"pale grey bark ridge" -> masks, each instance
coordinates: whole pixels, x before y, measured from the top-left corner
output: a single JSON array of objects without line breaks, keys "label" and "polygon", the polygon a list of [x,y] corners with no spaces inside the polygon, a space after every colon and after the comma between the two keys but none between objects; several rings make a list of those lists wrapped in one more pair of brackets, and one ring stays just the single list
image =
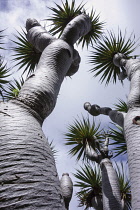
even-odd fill
[{"label": "pale grey bark ridge", "polygon": [[69,204],[71,200],[73,191],[73,184],[71,178],[70,178],[68,173],[64,173],[63,172],[62,177],[60,180],[60,184],[62,191],[62,196],[63,196],[66,209],[67,210],[69,210]]},{"label": "pale grey bark ridge", "polygon": [[127,145],[128,160],[130,176],[131,185],[132,201],[132,209],[134,210],[138,210],[140,207],[140,200],[139,196],[140,190],[140,127],[139,123],[140,109],[140,60],[138,59],[131,59],[126,61],[126,63],[125,67],[128,77],[130,81],[130,92],[128,96],[128,108],[129,108],[124,121],[124,129],[125,137]]},{"label": "pale grey bark ridge", "polygon": [[[115,170],[114,169],[110,160],[110,157],[108,147],[109,143],[109,139],[108,136],[105,140],[104,145],[101,147],[99,144],[99,150],[97,154],[96,151],[94,149],[90,148],[88,144],[87,145],[85,150],[87,150],[86,153],[86,155],[89,160],[96,161],[101,166],[102,178],[102,201],[99,197],[97,201],[101,204],[101,201],[104,204],[99,206],[99,209],[108,210],[122,210],[122,203],[121,199],[120,188],[118,178]],[[93,203],[93,208],[95,204],[96,206],[97,204],[98,203]]]},{"label": "pale grey bark ridge", "polygon": [[[9,102],[0,104],[0,115],[1,119],[0,124],[0,179],[1,186],[0,189],[0,209],[24,209],[29,210],[33,209],[38,210],[64,210],[65,208],[62,195],[54,159],[48,142],[44,135],[41,127],[44,119],[51,113],[56,103],[57,97],[63,80],[72,64],[78,66],[80,61],[79,58],[79,54],[75,52],[73,46],[71,46],[62,39],[58,40],[49,36],[47,32],[42,29],[36,20],[29,19],[27,26],[28,33],[27,36],[31,42],[35,44],[36,48],[41,51],[45,48],[42,54],[34,75],[25,81],[17,99]],[[86,29],[91,27],[83,28],[90,23],[90,18],[84,18],[84,16],[80,16],[77,20],[81,21],[82,18],[87,24],[80,25],[79,31],[90,32]]]},{"label": "pale grey bark ridge", "polygon": [[107,158],[106,158],[102,160],[100,164],[101,165],[102,175],[102,185],[103,203],[103,210],[122,210],[122,206],[120,193],[120,189],[117,175],[112,165],[111,161]]}]

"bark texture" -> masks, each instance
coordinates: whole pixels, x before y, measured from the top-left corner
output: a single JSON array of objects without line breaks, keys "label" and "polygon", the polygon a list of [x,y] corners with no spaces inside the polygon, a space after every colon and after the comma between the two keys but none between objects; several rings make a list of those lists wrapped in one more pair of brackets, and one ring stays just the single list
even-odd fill
[{"label": "bark texture", "polygon": [[73,48],[67,44],[67,43],[62,40],[56,40],[48,46],[45,49],[42,54],[36,70],[35,74],[26,81],[23,86],[20,92],[17,100],[21,101],[22,102],[33,109],[35,112],[39,113],[40,117],[41,117],[42,121],[51,113],[54,108],[61,85],[65,76],[71,65],[73,58]]},{"label": "bark texture", "polygon": [[124,118],[126,114],[126,113],[115,110],[113,110],[109,107],[101,107],[96,104],[91,105],[89,102],[86,102],[84,105],[85,110],[87,110],[91,115],[96,116],[101,115],[99,114],[108,115],[112,121],[116,123],[120,126],[123,127],[124,123]]},{"label": "bark texture", "polygon": [[122,210],[121,198],[120,193],[120,189],[117,175],[112,165],[111,161],[107,158],[106,158],[102,160],[100,164],[101,164],[102,176],[102,185],[103,203],[103,210]]},{"label": "bark texture", "polygon": [[140,200],[139,196],[140,190],[140,127],[139,123],[140,109],[140,60],[135,59],[131,59],[126,62],[126,66],[125,66],[129,80],[131,81],[130,84],[130,93],[128,97],[128,103],[129,109],[124,121],[124,128],[125,136],[127,144],[128,161],[129,167],[130,177],[131,183],[132,203],[132,210],[136,210],[140,209]]},{"label": "bark texture", "polygon": [[[18,98],[7,103],[0,103],[0,161],[0,209],[24,209],[29,210],[33,209],[38,210],[61,210],[65,209],[59,181],[53,156],[49,145],[44,135],[41,127],[44,120],[52,111],[54,109],[59,91],[64,78],[72,65],[76,66],[76,71],[79,66],[79,54],[74,49],[74,48],[62,39],[58,40],[52,38],[45,30],[41,28],[39,23],[35,20],[28,19],[27,23],[28,37],[31,43],[33,43],[38,50],[43,52],[34,75],[30,76],[24,84],[19,94]],[[86,16],[82,15],[76,21],[85,21],[88,23],[81,25],[81,35],[83,35],[83,31],[88,33],[90,28],[91,27],[83,28],[88,25],[90,19]],[[76,26],[76,24],[67,31],[67,32]]]},{"label": "bark texture", "polygon": [[28,110],[28,108],[22,104],[14,102],[4,103],[0,104],[0,116],[1,120],[0,127],[0,170],[0,209],[40,209],[44,210],[45,209],[49,210],[54,209],[64,209],[60,186],[58,177],[53,156],[47,140],[44,135],[42,131],[40,122],[35,118],[31,110]]},{"label": "bark texture", "polygon": [[73,184],[71,178],[70,178],[68,173],[64,173],[63,175],[62,173],[62,177],[60,181],[60,185],[62,190],[62,194],[63,196],[66,209],[67,210],[69,209],[69,204],[72,197],[73,189]]}]

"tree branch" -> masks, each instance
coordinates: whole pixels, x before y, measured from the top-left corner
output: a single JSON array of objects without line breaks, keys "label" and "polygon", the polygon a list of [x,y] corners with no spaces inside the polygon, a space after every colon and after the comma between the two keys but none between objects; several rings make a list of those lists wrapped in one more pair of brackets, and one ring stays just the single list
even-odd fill
[{"label": "tree branch", "polygon": [[45,30],[45,28],[44,28],[40,25],[36,19],[27,19],[26,24],[27,36],[28,41],[38,50],[41,52],[54,40],[56,40],[56,38],[54,37]]},{"label": "tree branch", "polygon": [[61,40],[62,39],[71,45],[72,45],[82,36],[86,35],[91,29],[91,21],[88,15],[84,14],[80,14],[82,15],[79,15],[69,22],[65,28],[61,36]]},{"label": "tree branch", "polygon": [[92,116],[97,116],[101,114],[106,115],[108,115],[112,121],[119,125],[119,126],[123,127],[124,122],[124,118],[126,113],[117,111],[115,110],[110,109],[112,108],[106,107],[101,107],[96,104],[91,105],[89,102],[86,102],[84,105],[84,109],[88,111]]}]

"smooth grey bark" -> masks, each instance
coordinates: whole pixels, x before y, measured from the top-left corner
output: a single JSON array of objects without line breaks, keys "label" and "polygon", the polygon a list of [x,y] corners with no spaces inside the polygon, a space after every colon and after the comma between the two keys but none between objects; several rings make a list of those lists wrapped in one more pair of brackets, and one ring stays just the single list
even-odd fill
[{"label": "smooth grey bark", "polygon": [[99,156],[95,150],[95,149],[92,148],[88,143],[87,141],[85,148],[85,154],[87,158],[87,159],[97,162],[99,162]]},{"label": "smooth grey bark", "polygon": [[117,175],[112,165],[111,161],[107,158],[106,158],[102,160],[100,164],[101,165],[102,177],[102,187],[103,205],[103,210],[122,210],[122,205],[120,193],[120,189]]},{"label": "smooth grey bark", "polygon": [[128,160],[130,176],[131,185],[132,201],[132,209],[134,210],[138,210],[140,207],[140,200],[139,196],[140,190],[140,126],[139,122],[140,112],[140,60],[138,59],[131,59],[126,61],[126,63],[125,67],[128,77],[130,81],[130,92],[128,96],[128,111],[124,120],[124,129],[125,137],[127,145]]},{"label": "smooth grey bark", "polygon": [[[122,203],[121,199],[120,188],[118,178],[115,170],[114,169],[110,160],[110,157],[108,147],[109,143],[109,139],[108,136],[105,140],[103,147],[99,146],[99,152],[95,154],[95,152],[92,148],[88,148],[87,153],[86,151],[87,158],[93,161],[95,161],[99,164],[100,164],[102,175],[102,199],[101,201],[100,197],[92,199],[95,200],[95,203],[91,202],[95,205],[93,206],[95,209],[112,210],[122,210]],[[99,153],[100,151],[100,155]],[[102,202],[102,206],[101,204]]]},{"label": "smooth grey bark", "polygon": [[107,115],[109,116],[111,120],[120,126],[123,127],[124,123],[124,118],[126,114],[126,113],[115,110],[113,110],[109,107],[101,107],[96,104],[91,105],[89,102],[86,102],[84,105],[85,110],[87,110],[91,115],[96,116],[101,115],[99,114]]},{"label": "smooth grey bark", "polygon": [[125,69],[127,76],[127,77],[130,82],[130,92],[128,96],[128,101],[127,103],[128,107],[128,111],[124,119],[124,132],[127,145],[128,162],[129,168],[131,185],[132,203],[132,209],[134,210],[138,210],[140,206],[140,201],[139,197],[140,189],[140,166],[139,168],[140,162],[140,59],[130,59],[128,60],[124,58],[122,54],[118,53],[117,53],[114,58],[114,62],[117,58],[117,64],[115,61],[114,64],[120,67],[123,66]]},{"label": "smooth grey bark", "polygon": [[62,196],[63,196],[66,209],[67,210],[69,210],[69,204],[71,200],[73,191],[73,184],[71,178],[70,178],[68,173],[64,173],[63,172],[62,177],[60,180],[60,184],[62,192]]},{"label": "smooth grey bark", "polygon": [[54,159],[51,150],[47,141],[42,131],[40,122],[34,117],[33,113],[29,110],[21,103],[16,103],[16,101],[5,103],[0,103],[0,117],[1,119],[0,128],[0,181],[1,185],[0,190],[0,209],[51,209],[63,209],[63,201]]},{"label": "smooth grey bark", "polygon": [[[76,53],[73,47],[61,39],[59,40],[54,39],[46,32],[42,29],[37,21],[29,19],[27,22],[27,27],[29,40],[34,44],[39,51],[43,50],[41,57],[36,70],[35,74],[28,78],[21,89],[18,97],[16,100],[12,100],[6,103],[0,103],[0,161],[0,181],[1,185],[0,190],[0,209],[23,209],[30,210],[32,209],[61,210],[65,209],[61,190],[54,159],[49,145],[44,135],[41,127],[44,119],[51,113],[56,103],[58,93],[64,78],[72,65],[78,66],[77,62],[79,62],[78,53]],[[90,31],[91,25],[89,17],[82,14],[78,19],[79,20],[84,19],[85,23],[80,29],[86,25],[87,33]]]}]

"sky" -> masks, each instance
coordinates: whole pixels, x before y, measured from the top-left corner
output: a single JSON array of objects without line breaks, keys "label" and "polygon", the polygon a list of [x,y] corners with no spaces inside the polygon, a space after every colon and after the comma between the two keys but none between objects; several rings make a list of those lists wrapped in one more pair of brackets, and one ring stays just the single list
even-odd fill
[{"label": "sky", "polygon": [[[69,147],[64,145],[65,141],[64,133],[66,133],[68,125],[73,123],[74,119],[82,116],[89,117],[92,122],[93,117],[87,114],[82,105],[87,101],[93,104],[95,103],[101,106],[108,106],[113,108],[113,104],[117,103],[119,98],[126,100],[129,90],[129,83],[126,79],[123,86],[118,81],[116,85],[110,84],[106,87],[104,83],[99,83],[99,78],[94,78],[92,73],[88,71],[93,67],[88,62],[88,58],[91,48],[88,51],[85,47],[82,51],[80,45],[77,49],[81,57],[81,62],[79,70],[72,78],[65,78],[65,79],[61,87],[56,106],[52,114],[43,122],[43,129],[46,136],[49,140],[54,142],[55,147],[58,151],[56,159],[56,163],[59,176],[61,178],[62,173],[68,172],[74,183],[75,180],[73,174],[81,163],[76,163],[75,158],[72,158],[68,155]],[[0,29],[6,29],[6,39],[5,37],[6,47],[11,47],[12,43],[8,39],[14,39],[14,35],[24,27],[27,18],[35,18],[42,24],[44,24],[43,20],[50,16],[51,12],[47,7],[55,6],[54,2],[61,4],[61,0],[52,0],[54,1],[46,0],[0,0],[0,18],[1,22]],[[140,18],[139,7],[140,9],[140,0],[105,0],[89,0],[82,3],[86,3],[85,7],[89,12],[93,5],[93,7],[100,16],[100,21],[104,21],[105,25],[104,29],[105,33],[109,30],[114,30],[116,33],[119,27],[124,32],[127,30],[128,37],[133,31],[137,40],[140,35],[140,31],[138,26]],[[110,121],[107,116],[99,116],[94,119],[96,123],[101,122],[101,126],[107,129],[110,124]],[[78,202],[74,194],[70,205],[70,210],[83,209],[83,207],[77,209]],[[5,58],[11,66],[10,60],[13,52],[9,51],[5,53]],[[16,68],[13,68],[14,77],[19,77],[20,72],[16,73]],[[82,1],[76,0],[76,4],[78,5]],[[134,53],[139,55],[139,49]],[[44,23],[48,25],[48,20]],[[74,187],[74,193],[75,195],[76,190]]]}]

